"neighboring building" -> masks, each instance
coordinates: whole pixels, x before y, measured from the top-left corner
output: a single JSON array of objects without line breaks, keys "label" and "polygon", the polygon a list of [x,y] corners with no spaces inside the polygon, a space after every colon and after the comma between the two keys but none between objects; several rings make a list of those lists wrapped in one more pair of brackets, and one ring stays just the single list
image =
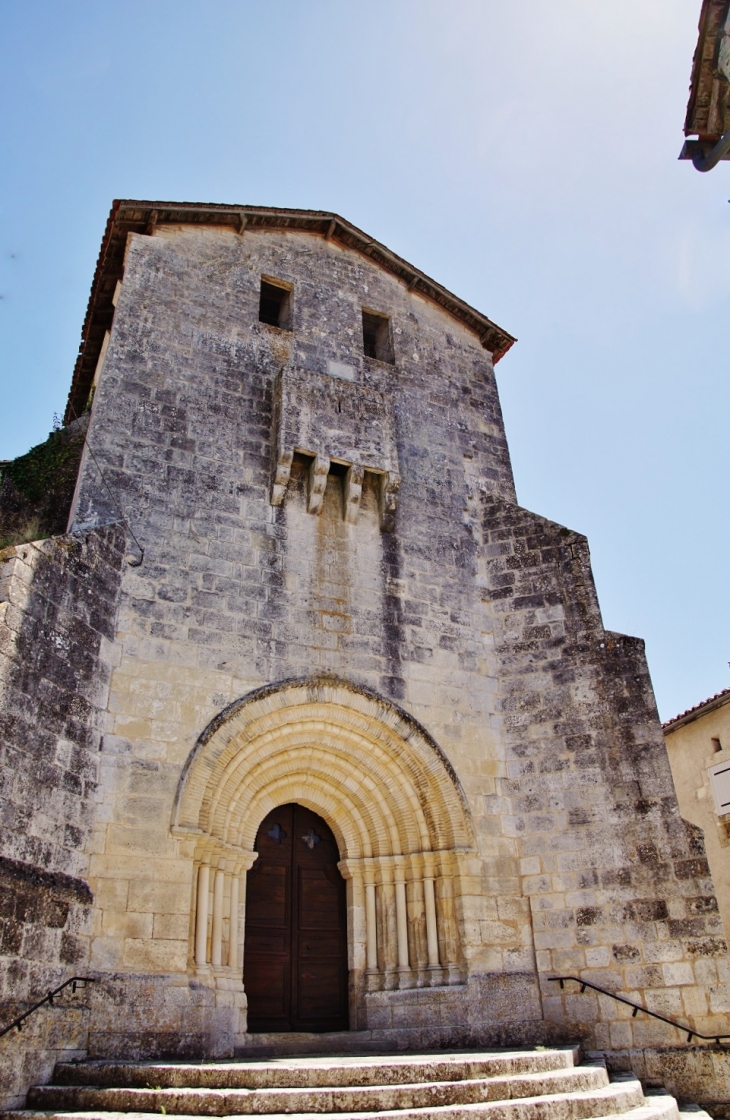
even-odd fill
[{"label": "neighboring building", "polygon": [[684,819],[702,829],[709,863],[726,937],[730,939],[730,687],[665,723],[664,734],[681,813]]},{"label": "neighboring building", "polygon": [[582,1039],[587,1047],[693,1098],[705,1058],[677,1029],[554,976],[579,976],[710,1035],[730,1033],[729,958],[699,829],[682,821],[641,641],[603,629],[585,537],[518,506],[493,367],[514,341],[508,333],[342,218],[321,212],[127,201],[114,204],[103,242],[66,415],[69,424],[93,402],[67,535],[5,550],[0,558],[1,864],[9,905],[2,929],[5,1010],[73,972],[96,979],[72,1039],[39,1025],[4,1071],[7,1097],[40,1076],[62,1044],[94,1056],[231,1055],[252,1047],[252,1032],[354,1029],[389,1047],[522,1044]]},{"label": "neighboring building", "polygon": [[693,61],[689,99],[684,129],[685,136],[697,138],[685,142],[679,159],[691,159],[698,170],[709,171],[721,160],[730,160],[730,0],[702,0],[698,41]]}]

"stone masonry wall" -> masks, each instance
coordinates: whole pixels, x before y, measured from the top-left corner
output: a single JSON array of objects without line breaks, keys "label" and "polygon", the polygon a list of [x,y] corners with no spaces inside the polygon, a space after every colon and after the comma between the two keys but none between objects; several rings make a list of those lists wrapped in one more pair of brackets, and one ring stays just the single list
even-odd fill
[{"label": "stone masonry wall", "polygon": [[[602,630],[584,539],[517,508],[492,364],[477,337],[364,257],[311,234],[157,226],[154,236],[131,235],[106,361],[98,379],[88,437],[118,503],[112,502],[90,457],[83,461],[72,519],[77,530],[102,525],[124,513],[145,550],[142,566],[125,568],[101,761],[100,803],[90,847],[89,881],[96,897],[90,965],[116,985],[112,1013],[98,1011],[90,1048],[94,1053],[230,1052],[245,1044],[245,997],[239,988],[200,982],[192,963],[193,848],[169,829],[179,777],[203,729],[231,702],[263,686],[317,673],[342,678],[398,703],[424,726],[447,755],[466,794],[476,837],[469,891],[457,901],[466,983],[451,990],[377,993],[368,998],[379,1028],[399,1029],[405,1021],[439,1022],[443,1039],[498,1039],[520,1024],[525,1041],[542,1041],[544,1014],[558,1035],[578,1031],[596,1048],[624,1048],[655,1037],[642,1022],[627,1023],[612,1003],[559,994],[545,978],[554,969],[583,972],[703,1023],[725,1021],[721,993],[706,1000],[725,958],[698,840],[678,817],[641,646]],[[300,390],[347,366],[343,409],[358,385],[383,396],[394,415],[400,487],[392,532],[382,532],[376,474],[365,471],[357,521],[345,521],[343,463],[331,465],[318,514],[309,512],[310,461],[295,456],[281,505],[270,504],[277,453],[273,395],[283,370],[294,369]],[[257,321],[261,275],[291,286],[291,330]],[[390,364],[363,355],[361,308],[390,315],[395,362]]]},{"label": "stone masonry wall", "polygon": [[499,784],[511,833],[518,838],[523,893],[530,902],[545,1016],[594,1049],[608,1053],[685,1042],[683,1034],[645,1016],[632,1017],[631,1009],[567,981],[563,991],[549,976],[579,976],[707,1033],[730,1030],[730,977],[726,945],[700,831],[681,819],[641,641],[604,631],[595,594],[586,539],[515,506],[486,499],[483,510],[484,551],[489,572],[489,597],[497,624],[496,648],[500,659],[508,777]]},{"label": "stone masonry wall", "polygon": [[[94,402],[88,439],[146,554],[143,565],[126,571],[117,634],[121,660],[114,673],[102,759],[104,802],[93,845],[91,880],[99,906],[92,949],[93,967],[141,978],[158,977],[161,992],[190,977],[192,860],[168,829],[178,777],[202,730],[228,703],[263,685],[323,671],[364,685],[407,706],[446,749],[471,799],[481,840],[480,872],[487,889],[462,902],[463,941],[470,974],[505,993],[492,1006],[517,1021],[540,1013],[533,997],[509,1002],[504,974],[535,989],[529,911],[503,858],[514,861],[514,843],[486,816],[482,798],[501,766],[492,654],[484,606],[474,580],[477,548],[465,518],[465,495],[476,486],[515,498],[491,359],[472,334],[364,258],[314,236],[158,228],[154,237],[132,236],[110,341]],[[329,360],[350,366],[354,382],[386,394],[396,422],[400,484],[396,532],[382,533],[375,476],[365,472],[358,522],[345,523],[341,476],[331,471],[319,517],[306,511],[306,463],[296,464],[282,505],[269,504],[275,453],[274,390],[282,366],[326,375]],[[117,516],[92,462],[83,463],[74,514],[77,528]],[[292,284],[292,331],[258,323],[258,299],[261,274]],[[363,356],[361,306],[380,308],[391,317],[395,364]],[[150,1029],[167,1043],[180,1013],[160,1000],[153,1014],[142,1013],[134,1046],[150,1049]],[[238,997],[218,991],[212,1024]],[[102,1052],[120,1045],[103,1027],[94,1043]],[[207,1046],[231,1028],[211,1025]],[[390,1015],[401,997],[395,993],[384,1013]]]},{"label": "stone masonry wall", "polygon": [[[0,1024],[5,1024],[68,977],[87,973],[93,896],[86,880],[89,856],[86,847],[93,819],[102,713],[106,704],[124,534],[112,526],[76,537],[64,537],[13,547],[0,553],[0,898]],[[4,1107],[21,1104],[26,1086],[49,1075],[57,1056],[82,1054],[86,1045],[86,995],[67,991],[53,1008],[44,1007],[29,1020],[20,1035],[15,1031],[0,1040],[0,1097]]]}]

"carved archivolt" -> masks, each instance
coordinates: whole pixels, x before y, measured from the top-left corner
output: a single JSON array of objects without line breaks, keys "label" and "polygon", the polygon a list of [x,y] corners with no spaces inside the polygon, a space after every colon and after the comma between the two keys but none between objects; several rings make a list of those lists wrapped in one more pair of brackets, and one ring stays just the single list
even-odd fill
[{"label": "carved archivolt", "polygon": [[[350,967],[367,971],[371,988],[455,981],[461,977],[459,914],[460,884],[474,840],[464,793],[445,755],[418,724],[398,708],[374,694],[330,678],[295,682],[259,691],[231,705],[204,731],[181,776],[173,817],[173,833],[195,839],[199,891],[206,896],[196,903],[195,959],[199,967],[239,967],[242,934],[244,873],[256,858],[253,846],[259,823],[274,807],[296,801],[326,818],[338,841],[343,875],[350,880]],[[233,891],[237,913],[229,899]]]}]

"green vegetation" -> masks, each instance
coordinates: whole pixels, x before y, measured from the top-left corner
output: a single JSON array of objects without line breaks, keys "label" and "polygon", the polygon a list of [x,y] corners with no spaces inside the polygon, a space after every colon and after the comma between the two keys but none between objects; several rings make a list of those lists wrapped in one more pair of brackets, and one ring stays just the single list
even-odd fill
[{"label": "green vegetation", "polygon": [[47,440],[4,466],[0,483],[0,549],[13,545],[64,533],[73,496],[84,439],[84,434],[73,434],[57,425],[49,435]]},{"label": "green vegetation", "polygon": [[6,533],[0,533],[0,551],[8,547],[33,541],[43,539],[50,535],[41,531],[40,520],[38,517],[31,517],[17,529]]}]

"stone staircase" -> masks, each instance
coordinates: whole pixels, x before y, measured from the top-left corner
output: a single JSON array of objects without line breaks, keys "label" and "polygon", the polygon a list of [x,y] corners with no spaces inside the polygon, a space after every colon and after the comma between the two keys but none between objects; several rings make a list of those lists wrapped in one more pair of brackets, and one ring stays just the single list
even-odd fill
[{"label": "stone staircase", "polygon": [[[54,1083],[30,1089],[26,1110],[0,1114],[0,1120],[126,1120],[159,1117],[265,1116],[270,1120],[280,1117],[376,1120],[470,1120],[479,1116],[495,1120],[584,1120],[622,1115],[627,1120],[678,1120],[682,1116],[674,1098],[661,1093],[645,1097],[640,1082],[630,1074],[611,1081],[603,1064],[581,1064],[578,1050],[571,1048],[476,1052],[464,1051],[429,1054],[318,1056],[199,1063],[90,1061],[56,1066]],[[690,1120],[709,1120],[706,1113],[693,1111]]]}]

